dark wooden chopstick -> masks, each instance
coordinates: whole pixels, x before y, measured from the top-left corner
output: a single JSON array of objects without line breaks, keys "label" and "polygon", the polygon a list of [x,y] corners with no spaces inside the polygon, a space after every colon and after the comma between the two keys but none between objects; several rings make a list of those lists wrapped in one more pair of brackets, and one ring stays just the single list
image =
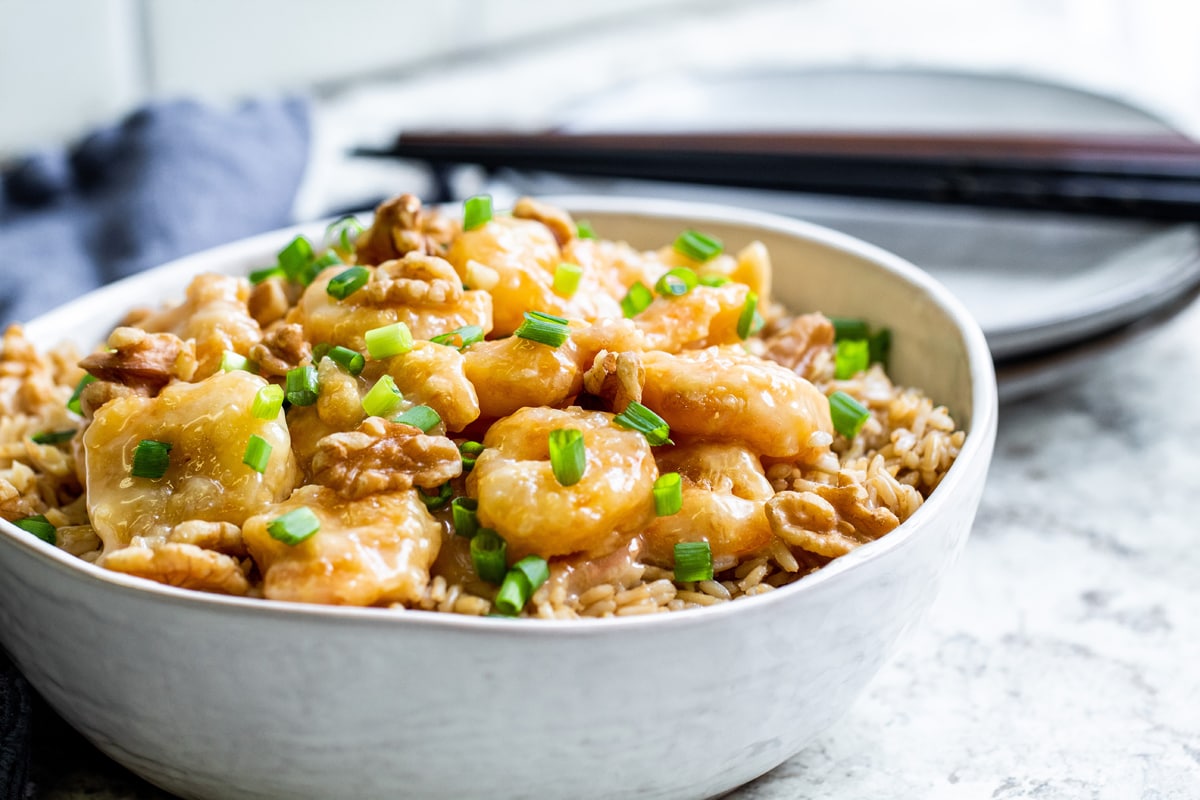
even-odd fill
[{"label": "dark wooden chopstick", "polygon": [[362,155],[423,160],[435,166],[469,163],[491,168],[514,168],[593,176],[620,177],[849,195],[1162,219],[1200,221],[1200,145],[1179,135],[1127,136],[1019,136],[799,133],[679,134],[592,134],[484,132],[418,132],[402,134],[389,149],[356,151]]}]

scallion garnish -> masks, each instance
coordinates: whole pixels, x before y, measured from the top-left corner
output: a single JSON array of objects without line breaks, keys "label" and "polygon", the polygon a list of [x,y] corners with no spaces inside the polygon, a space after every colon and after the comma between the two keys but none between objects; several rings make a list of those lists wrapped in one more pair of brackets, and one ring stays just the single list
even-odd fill
[{"label": "scallion garnish", "polygon": [[283,269],[277,265],[255,270],[250,272],[248,278],[252,285],[257,285],[271,278],[286,278],[287,276]]},{"label": "scallion garnish", "polygon": [[457,347],[460,351],[465,349],[470,345],[482,341],[484,336],[483,327],[476,325],[467,325],[431,338],[430,341],[442,345]]},{"label": "scallion garnish", "polygon": [[830,321],[834,327],[835,341],[840,341],[845,339],[858,340],[864,340],[868,338],[868,327],[866,322],[861,319],[838,317],[829,317]]},{"label": "scallion garnish", "polygon": [[452,518],[456,534],[469,539],[474,537],[480,528],[477,514],[478,506],[477,500],[465,497],[457,497],[451,503]]},{"label": "scallion garnish", "polygon": [[51,545],[56,545],[57,541],[56,528],[44,515],[39,514],[18,519],[13,521],[14,525]]},{"label": "scallion garnish", "polygon": [[579,265],[568,262],[560,262],[556,268],[553,279],[553,290],[556,294],[568,298],[572,297],[578,289],[583,270]]},{"label": "scallion garnish", "polygon": [[326,230],[326,240],[336,245],[344,253],[348,255],[355,252],[357,238],[364,231],[364,227],[352,214],[340,218],[329,225]]},{"label": "scallion garnish", "polygon": [[458,448],[462,457],[463,471],[466,472],[470,471],[475,465],[478,455],[483,452],[484,446],[480,443],[472,441],[467,441],[460,444]]},{"label": "scallion garnish", "polygon": [[699,280],[695,272],[688,267],[677,267],[666,272],[655,284],[655,290],[663,297],[677,297],[686,294],[698,284]]},{"label": "scallion garnish", "polygon": [[317,367],[310,365],[294,367],[286,373],[285,384],[285,396],[288,402],[295,406],[306,406],[314,404],[317,400],[319,393],[319,385]]},{"label": "scallion garnish", "polygon": [[77,432],[74,428],[69,430],[51,431],[45,431],[33,435],[31,439],[34,443],[44,445],[56,445],[71,440]]},{"label": "scallion garnish", "polygon": [[650,289],[640,282],[635,282],[621,301],[621,305],[624,317],[631,318],[645,310],[655,299]]},{"label": "scallion garnish", "polygon": [[247,358],[233,351],[227,350],[223,352],[221,361],[219,366],[222,371],[227,372],[238,370],[253,373],[257,373],[257,366]]},{"label": "scallion garnish", "polygon": [[740,339],[745,339],[762,329],[764,321],[757,309],[758,301],[757,293],[750,291],[747,295],[737,323],[737,332]]},{"label": "scallion garnish", "polygon": [[696,262],[706,262],[723,252],[723,243],[718,239],[690,229],[681,233],[674,243],[675,251]]},{"label": "scallion garnish", "polygon": [[370,277],[370,272],[365,267],[354,266],[345,270],[332,278],[327,285],[326,290],[328,295],[338,300],[343,300],[366,285]]},{"label": "scallion garnish", "polygon": [[699,277],[699,283],[704,286],[715,288],[723,286],[731,282],[731,279],[723,275],[711,274]]},{"label": "scallion garnish", "polygon": [[665,444],[675,444],[669,437],[670,431],[668,423],[650,409],[638,402],[631,402],[623,411],[614,417],[613,422],[623,427],[637,431],[643,434],[651,446],[657,446]]},{"label": "scallion garnish", "polygon": [[153,440],[144,439],[139,442],[134,451],[130,473],[134,477],[153,479],[161,479],[165,474],[169,465],[169,454],[174,444]]},{"label": "scallion garnish", "polygon": [[682,507],[682,485],[680,473],[675,472],[662,474],[656,480],[653,487],[653,494],[657,516],[669,516],[678,513]]},{"label": "scallion garnish", "polygon": [[386,417],[396,411],[403,402],[403,397],[391,376],[384,374],[363,397],[361,403],[365,412],[370,416]]},{"label": "scallion garnish", "polygon": [[312,350],[311,363],[318,366],[320,362],[332,349],[334,346],[327,342],[321,342],[313,345]]},{"label": "scallion garnish", "polygon": [[711,549],[707,540],[697,542],[680,542],[674,545],[675,564],[674,569],[674,578],[676,582],[683,582],[712,580],[714,575]]},{"label": "scallion garnish", "polygon": [[87,385],[96,381],[96,377],[90,374],[85,374],[77,384],[66,406],[68,410],[81,415],[82,413],[80,402],[80,398],[83,391]]},{"label": "scallion garnish", "polygon": [[251,434],[248,441],[244,452],[243,463],[260,474],[265,472],[273,448],[266,440],[255,434]]},{"label": "scallion garnish", "polygon": [[829,398],[830,413],[833,425],[836,431],[847,439],[853,439],[859,432],[870,415],[869,410],[848,394],[842,391],[835,391]]},{"label": "scallion garnish", "polygon": [[392,419],[392,422],[409,425],[418,428],[427,433],[441,423],[442,419],[436,410],[426,405],[416,405]]},{"label": "scallion garnish", "polygon": [[843,339],[836,342],[835,359],[835,380],[846,380],[866,369],[869,365],[869,342],[864,339]]},{"label": "scallion garnish", "polygon": [[534,593],[549,578],[549,568],[544,558],[534,555],[521,559],[506,574],[493,604],[498,612],[506,616],[516,616],[522,611]]},{"label": "scallion garnish", "polygon": [[304,282],[315,257],[312,245],[305,236],[297,236],[279,252],[277,258],[278,266],[289,280],[297,282]]},{"label": "scallion garnish", "polygon": [[404,322],[397,322],[392,324],[369,330],[365,333],[364,337],[368,352],[373,359],[380,360],[411,351],[414,345],[414,340],[410,330]]},{"label": "scallion garnish", "polygon": [[[365,365],[365,358],[361,353],[342,346],[336,346],[329,349],[325,355],[336,363],[345,371],[351,375],[357,376],[361,373]],[[316,354],[314,350],[314,360],[318,360]]]},{"label": "scallion garnish", "polygon": [[577,237],[581,239],[596,239],[597,236],[590,222],[586,220],[579,220],[576,224]]},{"label": "scallion garnish", "polygon": [[285,395],[284,389],[276,384],[268,384],[257,391],[251,409],[252,416],[259,419],[275,419],[280,411]]},{"label": "scallion garnish", "polygon": [[493,530],[489,528],[479,528],[477,533],[472,537],[470,544],[470,553],[476,572],[482,580],[495,584],[501,583],[505,576],[507,564],[507,542]]},{"label": "scallion garnish", "polygon": [[566,319],[542,312],[533,311],[524,313],[524,321],[513,333],[517,337],[555,347],[561,346],[569,337],[570,331]]},{"label": "scallion garnish", "polygon": [[570,486],[576,484],[582,477],[586,468],[586,451],[582,432],[576,429],[557,429],[549,433],[549,456],[553,474],[561,486]]},{"label": "scallion garnish", "polygon": [[890,329],[884,328],[869,337],[869,361],[872,363],[881,363],[886,371],[887,370],[890,353],[892,339]]},{"label": "scallion garnish", "polygon": [[267,532],[271,537],[290,546],[299,544],[320,530],[320,520],[312,510],[306,507],[302,506],[284,514],[267,525]]},{"label": "scallion garnish", "polygon": [[486,194],[469,197],[464,204],[463,227],[464,231],[470,231],[482,226],[493,218],[492,197]]},{"label": "scallion garnish", "polygon": [[444,506],[452,498],[453,490],[449,482],[447,482],[438,487],[437,494],[429,494],[422,488],[418,487],[418,495],[421,500],[429,510],[436,510]]}]

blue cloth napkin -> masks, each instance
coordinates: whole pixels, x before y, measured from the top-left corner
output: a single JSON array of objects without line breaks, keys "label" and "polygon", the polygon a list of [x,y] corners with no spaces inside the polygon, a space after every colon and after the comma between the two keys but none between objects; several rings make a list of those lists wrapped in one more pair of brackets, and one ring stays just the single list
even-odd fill
[{"label": "blue cloth napkin", "polygon": [[[38,152],[19,161],[0,175],[0,323],[28,320],[95,287],[202,249],[290,224],[295,196],[307,163],[309,147],[309,112],[307,100],[293,98],[251,103],[226,111],[186,101],[156,104],[136,112],[117,125],[94,132],[76,146]],[[33,792],[30,782],[31,718],[49,714],[0,649],[0,800],[23,800]]]}]

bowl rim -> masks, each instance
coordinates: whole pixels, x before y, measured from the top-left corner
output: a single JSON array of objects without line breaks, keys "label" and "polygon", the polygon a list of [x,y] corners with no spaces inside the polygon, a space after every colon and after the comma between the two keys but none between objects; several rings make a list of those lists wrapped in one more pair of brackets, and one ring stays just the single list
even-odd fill
[{"label": "bowl rim", "polygon": [[[902,257],[857,238],[813,223],[765,212],[708,203],[615,196],[555,195],[537,198],[582,218],[590,212],[628,214],[643,217],[745,225],[810,241],[862,258],[916,286],[948,315],[964,340],[969,367],[972,402],[971,422],[961,452],[937,488],[913,515],[891,532],[840,557],[819,570],[779,589],[737,602],[723,603],[682,613],[639,615],[598,619],[487,618],[415,609],[339,606],[222,595],[187,589],[104,569],[45,542],[0,518],[0,546],[17,546],[54,568],[93,586],[202,611],[236,610],[241,613],[352,624],[408,626],[453,632],[500,632],[506,635],[603,636],[631,629],[707,625],[750,608],[765,611],[772,606],[821,589],[839,576],[905,547],[926,526],[924,522],[953,502],[956,490],[973,462],[989,458],[997,427],[998,405],[995,372],[983,332],[966,307],[941,283]],[[47,317],[63,315],[109,300],[124,300],[126,287],[153,272],[170,279],[198,273],[208,265],[255,258],[273,252],[294,235],[319,235],[331,219],[278,229],[192,254],[105,286],[59,306],[24,324],[26,329],[39,327]]]}]

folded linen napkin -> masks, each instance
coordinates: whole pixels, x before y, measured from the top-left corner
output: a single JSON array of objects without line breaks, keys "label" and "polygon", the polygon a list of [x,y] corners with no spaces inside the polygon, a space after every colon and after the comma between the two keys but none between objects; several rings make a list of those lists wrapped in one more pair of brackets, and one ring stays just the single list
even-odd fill
[{"label": "folded linen napkin", "polygon": [[[94,132],[74,148],[50,150],[27,156],[0,175],[0,325],[29,319],[95,287],[193,252],[288,224],[309,154],[310,124],[308,102],[300,97],[250,103],[226,111],[186,101],[155,104],[134,113],[117,125]],[[17,800],[30,796],[31,715],[49,714],[0,648],[0,800]]]}]

